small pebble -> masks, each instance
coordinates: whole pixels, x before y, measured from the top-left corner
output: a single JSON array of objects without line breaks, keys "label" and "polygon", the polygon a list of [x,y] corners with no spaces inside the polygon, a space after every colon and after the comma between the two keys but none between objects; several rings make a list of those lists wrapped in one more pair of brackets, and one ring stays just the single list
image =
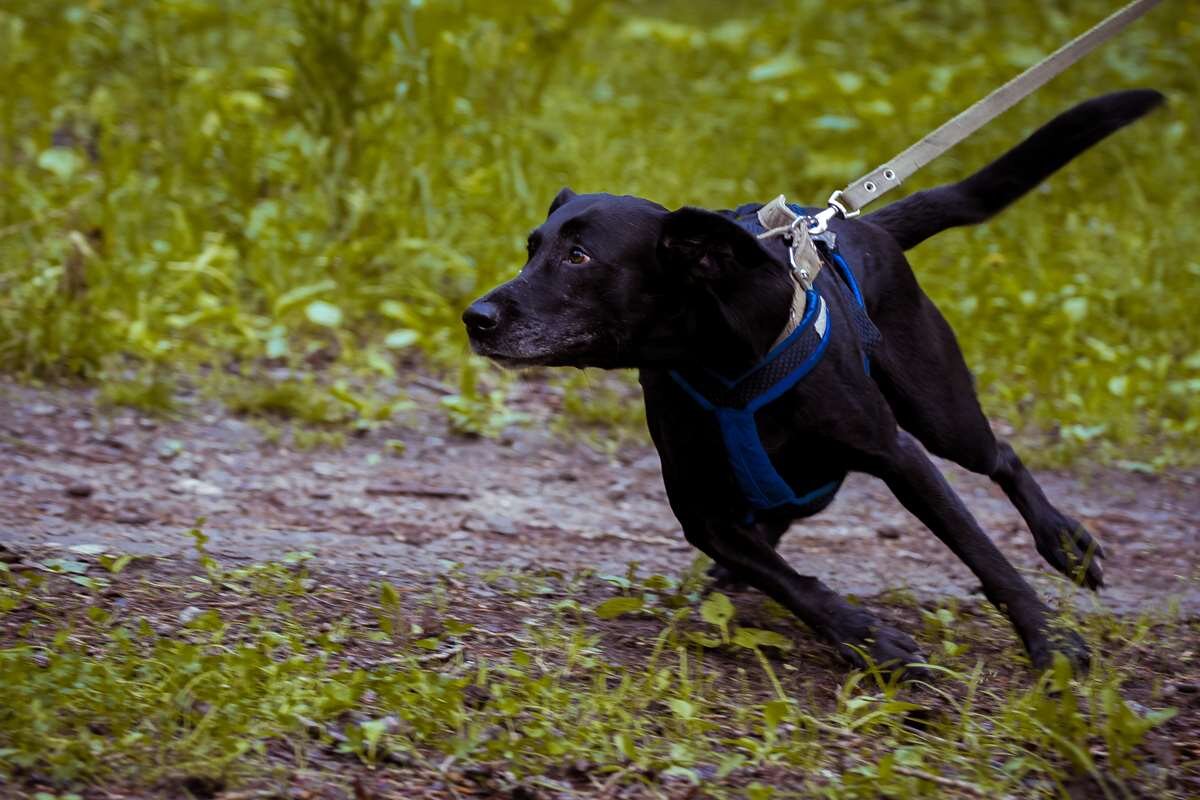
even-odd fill
[{"label": "small pebble", "polygon": [[67,486],[65,492],[70,496],[80,498],[86,498],[91,496],[94,492],[94,487],[84,483],[75,483]]},{"label": "small pebble", "polygon": [[[466,530],[476,532],[487,532],[505,535],[515,535],[519,532],[517,524],[509,518],[497,515],[488,515],[471,517],[464,522],[463,526]],[[452,534],[446,538],[454,538]]]},{"label": "small pebble", "polygon": [[1147,716],[1151,711],[1151,709],[1144,705],[1134,700],[1126,700],[1125,702],[1128,708],[1143,717]]},{"label": "small pebble", "polygon": [[889,540],[896,540],[901,538],[904,532],[903,529],[897,526],[885,526],[877,529],[877,536],[882,539]]}]

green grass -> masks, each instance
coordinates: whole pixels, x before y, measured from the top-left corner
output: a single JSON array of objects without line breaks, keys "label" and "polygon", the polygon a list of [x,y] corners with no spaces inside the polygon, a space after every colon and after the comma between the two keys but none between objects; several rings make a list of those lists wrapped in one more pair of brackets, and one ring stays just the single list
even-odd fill
[{"label": "green grass", "polygon": [[147,413],[156,414],[166,413],[175,409],[177,387],[171,376],[155,372],[140,374],[125,378],[111,378],[102,383],[97,397],[98,405],[102,407],[121,407],[137,409]]},{"label": "green grass", "polygon": [[282,380],[278,381],[231,380],[221,382],[215,391],[230,411],[236,414],[285,418],[313,424],[342,422],[349,410],[329,394],[325,387],[316,385],[313,381]]},{"label": "green grass", "polygon": [[[843,4],[771,0],[742,8],[727,4],[585,0],[394,2],[180,0],[166,4],[116,0],[16,0],[0,13],[0,368],[20,375],[104,377],[131,359],[175,371],[265,360],[309,372],[331,362],[389,381],[417,364],[465,377],[456,424],[485,431],[497,373],[469,357],[457,316],[470,298],[516,271],[523,241],[560,186],[646,195],[665,204],[719,207],[778,194],[816,203],[1110,11],[1114,4],[1095,0],[1062,9],[1039,3]],[[1200,439],[1199,244],[1193,216],[1200,199],[1195,53],[1200,45],[1194,2],[1163,6],[921,174],[912,189],[962,177],[1074,102],[1115,88],[1153,85],[1169,94],[1168,108],[1096,149],[991,225],[948,234],[912,253],[917,273],[956,327],[990,413],[1033,440],[1042,464],[1086,456],[1142,469],[1194,461]]]},{"label": "green grass", "polygon": [[[565,576],[496,572],[473,579],[452,569],[423,585],[372,583],[324,571],[306,554],[234,569],[214,561],[195,531],[199,566],[180,571],[94,552],[38,562],[33,572],[0,571],[0,778],[65,794],[99,784],[171,796],[245,787],[280,790],[299,771],[335,785],[358,773],[391,778],[412,797],[436,780],[507,790],[596,793],[630,786],[648,797],[667,796],[692,783],[714,797],[918,798],[931,796],[1058,797],[1066,786],[1089,787],[1089,796],[1121,797],[1132,791],[1171,798],[1200,767],[1185,758],[1169,777],[1144,745],[1155,728],[1174,724],[1163,683],[1196,668],[1184,646],[1198,634],[1193,620],[1072,615],[1097,652],[1089,676],[1073,677],[1064,661],[1044,677],[1031,676],[1006,624],[990,609],[950,606],[922,609],[910,600],[893,599],[888,613],[908,618],[938,668],[933,680],[904,684],[870,671],[849,673],[778,607],[755,597],[702,596],[699,567],[683,575]],[[1170,666],[1149,654],[1171,648],[1183,660]],[[1159,735],[1186,741],[1188,728]]]}]

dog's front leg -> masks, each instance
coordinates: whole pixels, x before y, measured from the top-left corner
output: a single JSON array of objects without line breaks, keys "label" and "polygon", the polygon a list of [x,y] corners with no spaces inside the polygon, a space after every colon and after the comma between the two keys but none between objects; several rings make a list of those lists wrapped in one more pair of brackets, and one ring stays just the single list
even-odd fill
[{"label": "dog's front leg", "polygon": [[[754,529],[751,535],[764,541],[773,549],[777,549],[780,540],[791,524],[791,520],[785,516],[754,523]],[[712,584],[714,588],[736,590],[744,589],[746,585],[746,580],[735,574],[728,568],[715,561],[707,571],[708,576],[713,580]]]},{"label": "dog's front leg", "polygon": [[759,526],[719,523],[707,520],[684,522],[685,535],[691,543],[728,571],[786,607],[819,635],[835,645],[840,655],[855,666],[865,666],[860,650],[867,653],[877,665],[895,667],[925,660],[915,642],[903,632],[881,623],[866,611],[851,604],[815,577],[799,575],[775,550],[774,544]]},{"label": "dog's front leg", "polygon": [[916,516],[964,562],[979,579],[986,597],[1010,619],[1036,668],[1043,669],[1050,665],[1054,651],[1062,652],[1079,668],[1086,668],[1089,658],[1087,646],[1073,631],[1053,627],[1050,622],[1050,610],[981,529],[977,522],[914,438],[901,430],[895,439],[894,446],[881,455],[870,471],[884,480],[903,505]]}]

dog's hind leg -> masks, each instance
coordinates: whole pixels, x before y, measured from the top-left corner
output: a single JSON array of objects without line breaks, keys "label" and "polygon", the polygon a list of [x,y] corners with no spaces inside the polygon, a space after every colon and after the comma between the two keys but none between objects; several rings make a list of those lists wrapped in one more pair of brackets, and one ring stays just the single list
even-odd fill
[{"label": "dog's hind leg", "polygon": [[844,659],[857,666],[866,665],[861,653],[867,653],[875,664],[893,668],[925,660],[917,645],[908,635],[877,620],[866,611],[851,604],[815,577],[800,575],[776,552],[774,546],[757,526],[722,525],[702,519],[684,522],[684,530],[689,542],[705,553],[719,565],[786,607],[820,636],[833,644]]},{"label": "dog's hind leg", "polygon": [[918,313],[893,326],[886,323],[887,310],[881,311],[884,340],[877,367],[872,373],[891,406],[900,426],[914,435],[932,453],[992,479],[1001,487],[1029,526],[1039,553],[1055,569],[1094,590],[1103,584],[1103,573],[1099,560],[1104,556],[1101,546],[1080,523],[1059,511],[1046,497],[1037,482],[1008,443],[996,439],[978,401],[971,376],[949,325],[929,300],[921,294]]},{"label": "dog's hind leg", "polygon": [[1037,550],[1049,564],[1064,574],[1094,590],[1103,585],[1103,571],[1099,560],[1104,557],[1104,550],[1082,524],[1064,514],[1051,504],[1032,475],[1007,441],[997,441],[996,465],[989,475],[1003,490],[1025,520],[1034,536]]},{"label": "dog's hind leg", "polygon": [[980,581],[987,598],[1008,617],[1022,640],[1035,667],[1041,669],[1049,666],[1054,651],[1063,652],[1077,667],[1086,667],[1089,659],[1086,645],[1075,632],[1054,627],[1049,618],[1049,610],[983,531],[957,495],[911,435],[900,431],[891,447],[869,458],[866,464],[867,471],[883,479],[900,502],[917,517],[967,565]]}]

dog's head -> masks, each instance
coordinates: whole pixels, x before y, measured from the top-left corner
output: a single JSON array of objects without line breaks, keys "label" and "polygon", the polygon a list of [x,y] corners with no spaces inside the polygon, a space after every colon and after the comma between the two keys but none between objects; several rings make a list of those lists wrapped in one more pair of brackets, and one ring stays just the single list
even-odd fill
[{"label": "dog's head", "polygon": [[[751,234],[723,215],[689,207],[673,212],[642,198],[601,194],[578,194],[564,188],[552,202],[546,221],[529,235],[527,263],[516,277],[472,303],[463,316],[474,351],[505,366],[636,367],[669,362],[701,344],[700,340],[731,327],[742,335],[764,325],[777,333],[791,293],[788,275]],[[762,295],[767,288],[780,297],[779,314],[764,313]]]}]

